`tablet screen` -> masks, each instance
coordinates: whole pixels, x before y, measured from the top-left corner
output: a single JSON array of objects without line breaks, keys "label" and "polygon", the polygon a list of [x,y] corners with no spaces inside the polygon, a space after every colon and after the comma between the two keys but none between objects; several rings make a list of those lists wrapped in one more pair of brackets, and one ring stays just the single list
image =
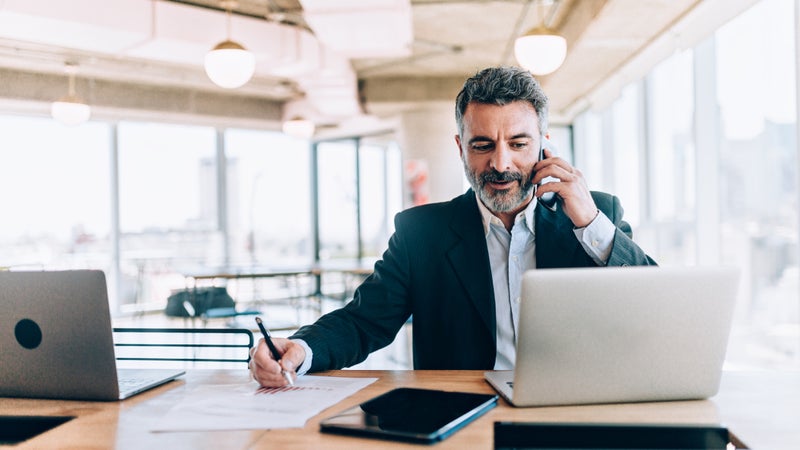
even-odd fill
[{"label": "tablet screen", "polygon": [[383,438],[424,442],[430,442],[443,439],[496,405],[498,395],[457,392],[410,388],[398,388],[320,422],[321,431]]}]

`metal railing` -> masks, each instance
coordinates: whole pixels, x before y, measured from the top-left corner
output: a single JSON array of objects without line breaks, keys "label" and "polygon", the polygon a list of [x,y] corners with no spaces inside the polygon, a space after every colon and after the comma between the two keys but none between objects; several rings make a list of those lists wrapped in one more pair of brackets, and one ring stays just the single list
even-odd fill
[{"label": "metal railing", "polygon": [[239,328],[113,328],[115,335],[114,343],[118,361],[182,362],[203,363],[240,363],[246,366],[250,360],[250,349],[254,344],[254,338],[251,330]]}]

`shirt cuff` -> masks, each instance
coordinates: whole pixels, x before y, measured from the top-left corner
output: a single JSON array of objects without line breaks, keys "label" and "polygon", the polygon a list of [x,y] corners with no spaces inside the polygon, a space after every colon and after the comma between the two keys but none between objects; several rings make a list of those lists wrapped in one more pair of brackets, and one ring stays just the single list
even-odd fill
[{"label": "shirt cuff", "polygon": [[305,352],[305,358],[301,365],[296,369],[296,373],[298,376],[303,375],[308,372],[311,367],[313,355],[313,351],[311,349],[305,341],[301,339],[290,339],[304,348]]},{"label": "shirt cuff", "polygon": [[573,230],[576,237],[588,255],[599,265],[605,266],[607,264],[613,245],[616,228],[607,216],[600,211],[594,219],[588,226],[581,228],[577,228]]}]

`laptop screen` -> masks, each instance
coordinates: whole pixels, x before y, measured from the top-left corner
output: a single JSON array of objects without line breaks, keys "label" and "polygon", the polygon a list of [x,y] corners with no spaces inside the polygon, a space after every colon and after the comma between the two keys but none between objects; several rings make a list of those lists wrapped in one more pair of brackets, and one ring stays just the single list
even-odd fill
[{"label": "laptop screen", "polygon": [[0,395],[11,396],[75,399],[118,399],[118,391],[115,358],[105,276],[102,271],[90,270],[69,271],[0,272],[0,332],[4,334],[3,342],[11,344],[0,347]]}]

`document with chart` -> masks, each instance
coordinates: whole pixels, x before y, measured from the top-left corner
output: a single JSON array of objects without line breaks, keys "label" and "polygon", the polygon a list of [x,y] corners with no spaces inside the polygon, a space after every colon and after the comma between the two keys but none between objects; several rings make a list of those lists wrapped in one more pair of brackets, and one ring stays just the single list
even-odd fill
[{"label": "document with chart", "polygon": [[212,430],[267,429],[303,427],[307,420],[325,409],[337,403],[377,380],[377,378],[358,378],[315,376],[303,376],[297,378],[295,385],[278,388],[261,388],[254,382],[234,384],[202,386],[192,390],[164,416],[156,419],[151,427],[151,431],[189,431]]}]

